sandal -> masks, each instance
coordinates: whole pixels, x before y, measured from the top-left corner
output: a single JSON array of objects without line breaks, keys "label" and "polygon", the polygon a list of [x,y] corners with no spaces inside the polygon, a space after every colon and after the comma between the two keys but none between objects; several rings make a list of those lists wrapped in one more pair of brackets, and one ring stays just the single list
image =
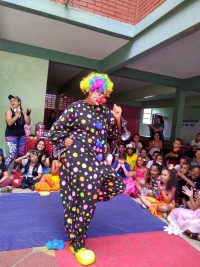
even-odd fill
[{"label": "sandal", "polygon": [[192,233],[190,236],[191,240],[192,239],[200,241],[198,240],[199,234],[197,233]]}]

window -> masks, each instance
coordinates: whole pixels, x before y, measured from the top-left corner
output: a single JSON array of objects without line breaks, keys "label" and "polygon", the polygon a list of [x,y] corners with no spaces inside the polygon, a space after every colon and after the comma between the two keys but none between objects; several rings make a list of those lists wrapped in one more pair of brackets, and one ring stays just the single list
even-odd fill
[{"label": "window", "polygon": [[152,109],[144,109],[143,114],[143,116],[142,123],[147,124],[151,124],[152,114]]}]

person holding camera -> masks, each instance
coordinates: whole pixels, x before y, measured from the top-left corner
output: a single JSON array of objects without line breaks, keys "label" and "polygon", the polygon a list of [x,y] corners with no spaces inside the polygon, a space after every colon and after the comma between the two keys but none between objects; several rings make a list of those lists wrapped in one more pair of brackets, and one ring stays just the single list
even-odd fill
[{"label": "person holding camera", "polygon": [[21,161],[23,168],[22,174],[23,178],[20,187],[24,189],[27,188],[31,189],[33,192],[35,189],[35,184],[39,182],[42,175],[42,167],[38,160],[39,156],[39,152],[36,150],[30,150],[27,154],[23,156],[16,159],[15,162],[20,163]]},{"label": "person holding camera", "polygon": [[[25,124],[30,125],[31,121],[30,116],[31,110],[29,107],[25,113],[23,110],[21,104],[21,99],[17,96],[13,95],[9,95],[8,98],[10,100],[11,108],[7,110],[6,111],[4,116],[6,121],[7,127],[6,125],[5,135],[7,146],[8,146],[9,154],[5,162],[6,167],[10,167],[9,166],[13,160],[17,157],[22,157],[24,154],[25,147],[26,141],[26,137],[24,127]],[[18,164],[17,166],[16,161],[13,168],[13,171],[16,171]]]}]

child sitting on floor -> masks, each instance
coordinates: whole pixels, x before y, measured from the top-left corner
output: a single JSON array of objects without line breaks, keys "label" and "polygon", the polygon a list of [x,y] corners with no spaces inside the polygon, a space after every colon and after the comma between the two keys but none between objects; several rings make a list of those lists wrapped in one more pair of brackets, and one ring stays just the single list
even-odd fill
[{"label": "child sitting on floor", "polygon": [[181,199],[182,203],[181,207],[184,208],[186,207],[186,202],[185,195],[182,191],[182,187],[186,185],[187,184],[186,180],[181,177],[183,175],[189,179],[190,181],[190,165],[187,163],[183,163],[180,170],[177,170],[177,200],[180,201]]},{"label": "child sitting on floor", "polygon": [[132,193],[134,197],[138,197],[139,194],[146,182],[147,178],[147,169],[145,166],[145,160],[144,156],[139,155],[136,161],[136,165],[133,172],[131,172],[132,178],[128,179],[126,182],[126,188],[125,193],[127,196],[131,196]]},{"label": "child sitting on floor", "polygon": [[130,176],[130,166],[126,161],[127,156],[125,152],[119,154],[119,158],[118,160],[114,162],[112,166],[119,175],[124,179],[129,178]]},{"label": "child sitting on floor", "polygon": [[152,160],[151,160],[148,162],[146,167],[148,168],[146,169],[150,169],[151,166],[154,162],[157,155],[161,153],[158,151],[154,151],[153,155],[152,156]]},{"label": "child sitting on floor", "polygon": [[145,157],[146,163],[147,165],[150,160],[148,156],[148,149],[144,148],[142,148],[141,151],[140,155],[143,155]]},{"label": "child sitting on floor", "polygon": [[160,184],[160,176],[162,168],[162,166],[157,163],[153,163],[149,171],[150,175],[148,179],[146,180],[148,181],[142,189],[141,192],[141,196],[157,197],[158,193],[158,184]]},{"label": "child sitting on floor", "polygon": [[24,167],[23,174],[22,172],[23,179],[21,183],[20,187],[24,189],[27,188],[31,189],[33,192],[35,189],[35,184],[39,182],[42,175],[42,167],[40,163],[38,162],[39,152],[36,150],[30,150],[27,154],[23,156],[16,159],[15,162],[20,163],[18,162],[22,162],[22,166]]},{"label": "child sitting on floor", "polygon": [[[186,182],[185,185],[186,186],[190,189],[192,186],[194,194],[194,195],[200,191],[200,167],[198,166],[194,166],[191,171],[191,179],[188,179],[182,172],[178,171],[177,170],[177,175],[182,178]],[[187,208],[191,209],[191,205],[189,197],[186,194],[185,197],[186,203],[185,203]]]},{"label": "child sitting on floor", "polygon": [[174,167],[174,169],[179,170],[180,170],[183,164],[190,164],[190,158],[188,156],[184,156],[184,155],[180,157],[180,161],[179,164]]},{"label": "child sitting on floor", "polygon": [[195,157],[194,157],[192,162],[192,166],[200,166],[200,149],[198,148],[195,153]]},{"label": "child sitting on floor", "polygon": [[188,233],[191,239],[194,239],[200,241],[200,194],[196,194],[196,201],[194,200],[193,195],[193,189],[192,187],[190,191],[185,185],[182,189],[184,194],[188,196],[190,200],[191,205],[191,209],[185,209],[177,208],[173,210],[167,218],[170,223],[171,224],[179,230],[179,231]]},{"label": "child sitting on floor", "polygon": [[35,183],[35,188],[37,192],[46,191],[58,191],[60,190],[59,177],[59,162],[58,158],[53,158],[51,170],[51,174],[47,174],[43,175],[39,182],[36,185]]},{"label": "child sitting on floor", "polygon": [[136,160],[138,156],[135,152],[136,151],[133,145],[133,143],[132,145],[131,143],[127,145],[126,148],[127,156],[126,161],[130,166],[131,172],[134,168],[136,163]]},{"label": "child sitting on floor", "polygon": [[159,151],[159,153],[162,149],[163,143],[162,145],[161,134],[159,132],[155,132],[149,142],[149,156],[150,154],[152,158],[152,156],[154,151]]},{"label": "child sitting on floor", "polygon": [[171,210],[175,208],[175,204],[174,199],[175,201],[176,181],[176,172],[174,169],[172,170],[165,168],[161,171],[161,184],[158,185],[158,196],[156,197],[141,196],[141,200],[144,205],[142,206],[148,208],[151,214],[159,218],[163,217],[166,218],[167,216],[171,211]]},{"label": "child sitting on floor", "polygon": [[3,155],[0,155],[0,193],[7,193],[12,191],[11,184],[12,186],[12,179],[10,178],[8,178],[8,174]]},{"label": "child sitting on floor", "polygon": [[183,150],[181,149],[183,144],[183,140],[180,138],[176,138],[176,139],[173,144],[173,148],[172,148],[170,153],[169,153],[165,156],[167,160],[168,165],[169,164],[173,164],[175,166],[179,164],[180,160],[180,158],[183,154]]}]

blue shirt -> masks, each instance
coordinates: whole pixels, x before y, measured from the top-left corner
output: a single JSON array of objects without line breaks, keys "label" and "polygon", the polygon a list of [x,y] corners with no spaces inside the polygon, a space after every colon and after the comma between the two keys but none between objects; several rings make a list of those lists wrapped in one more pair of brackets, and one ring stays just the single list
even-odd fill
[{"label": "blue shirt", "polygon": [[[120,167],[117,172],[123,179],[126,178],[127,178],[125,174],[123,169],[121,168],[123,167]],[[124,164],[127,171],[130,172],[130,166],[126,161]],[[115,170],[116,169],[118,165],[118,161],[115,161],[112,166]]]},{"label": "blue shirt", "polygon": [[[163,137],[163,133],[164,127],[165,127],[164,123],[157,123],[155,122],[153,126],[154,127],[158,129],[158,128],[162,127],[163,129],[162,131],[160,131],[161,138],[163,139],[164,135]],[[152,129],[151,130],[151,135],[152,137],[155,131]]]}]

